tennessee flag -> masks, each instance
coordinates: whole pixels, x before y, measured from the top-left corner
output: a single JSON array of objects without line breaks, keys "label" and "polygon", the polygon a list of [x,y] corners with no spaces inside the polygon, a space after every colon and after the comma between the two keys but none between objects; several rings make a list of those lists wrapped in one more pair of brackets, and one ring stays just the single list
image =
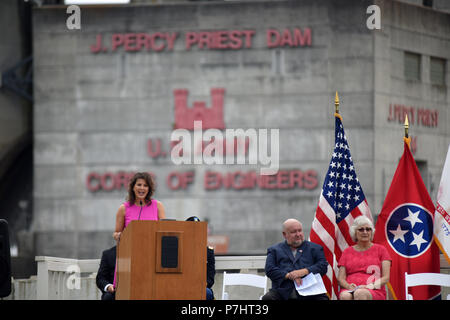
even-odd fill
[{"label": "tennessee flag", "polygon": [[[384,245],[392,256],[392,263],[388,288],[395,299],[406,300],[405,294],[404,273],[421,273],[425,272],[440,273],[440,265],[439,250],[433,239],[433,223],[435,207],[428,193],[407,143],[404,142],[404,151],[395,173],[376,224],[376,231],[374,237],[374,242]],[[414,300],[423,300],[432,299],[440,295],[440,287],[434,286],[416,286],[408,289]]]}]

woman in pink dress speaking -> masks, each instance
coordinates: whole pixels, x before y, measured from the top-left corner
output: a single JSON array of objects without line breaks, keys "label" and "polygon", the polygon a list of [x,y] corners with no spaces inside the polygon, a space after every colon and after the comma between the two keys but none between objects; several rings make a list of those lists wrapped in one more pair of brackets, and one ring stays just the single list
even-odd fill
[{"label": "woman in pink dress speaking", "polygon": [[114,239],[118,241],[124,228],[133,220],[160,220],[165,218],[165,212],[163,204],[156,200],[151,198],[155,190],[155,184],[150,174],[146,172],[139,172],[134,175],[129,184],[127,201],[122,204],[119,208],[116,215],[116,220],[115,231],[113,235]]},{"label": "woman in pink dress speaking", "polygon": [[356,244],[344,250],[338,264],[339,271],[337,280],[340,286],[339,299],[344,300],[386,300],[386,295],[385,284],[389,281],[391,261],[391,257],[385,247],[372,242],[375,229],[371,220],[364,216],[360,216],[355,219],[353,224],[350,228],[350,233],[351,237]]},{"label": "woman in pink dress speaking", "polygon": [[[137,172],[132,178],[129,183],[127,201],[122,204],[117,211],[116,218],[115,232],[113,234],[114,240],[119,241],[123,231],[132,220],[158,220],[165,219],[165,212],[164,207],[161,202],[151,198],[155,190],[155,184],[150,174],[146,172]],[[117,262],[114,274],[113,286],[108,286],[107,288],[108,292],[115,294],[117,283]]]}]

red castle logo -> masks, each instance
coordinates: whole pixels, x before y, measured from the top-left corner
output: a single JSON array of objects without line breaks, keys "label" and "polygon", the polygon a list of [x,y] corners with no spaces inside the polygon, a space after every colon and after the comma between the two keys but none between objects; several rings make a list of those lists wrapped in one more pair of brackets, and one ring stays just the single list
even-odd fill
[{"label": "red castle logo", "polygon": [[178,89],[174,90],[175,112],[175,129],[181,129],[194,130],[194,121],[202,121],[202,129],[225,129],[223,111],[224,96],[225,90],[224,88],[211,88],[211,107],[206,107],[205,101],[193,101],[193,108],[188,108],[187,103],[188,93],[188,89]]}]

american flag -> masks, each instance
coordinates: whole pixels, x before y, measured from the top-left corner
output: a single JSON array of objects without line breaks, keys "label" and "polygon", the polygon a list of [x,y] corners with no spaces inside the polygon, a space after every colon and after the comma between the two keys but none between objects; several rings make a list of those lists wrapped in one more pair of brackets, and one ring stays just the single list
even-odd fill
[{"label": "american flag", "polygon": [[328,170],[326,175],[313,222],[310,234],[310,241],[319,244],[323,247],[326,258],[329,264],[327,274],[323,276],[323,280],[328,293],[332,299],[336,299],[338,291],[337,274],[338,270],[337,263],[344,249],[353,244],[348,230],[357,216],[364,215],[372,220],[371,212],[356,174],[347,140],[342,123],[342,119],[339,114],[335,114],[335,144],[334,149]]}]

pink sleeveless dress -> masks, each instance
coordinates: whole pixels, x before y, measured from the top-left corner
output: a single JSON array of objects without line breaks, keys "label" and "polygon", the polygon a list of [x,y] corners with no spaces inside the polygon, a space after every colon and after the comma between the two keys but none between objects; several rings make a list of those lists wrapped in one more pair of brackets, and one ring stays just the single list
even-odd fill
[{"label": "pink sleeveless dress", "polygon": [[136,220],[158,220],[158,216],[157,201],[153,199],[149,205],[142,206],[132,205],[130,206],[129,202],[125,202],[124,205],[126,210],[125,213],[125,229],[131,221]]},{"label": "pink sleeveless dress", "polygon": [[[158,214],[157,201],[154,199],[152,199],[150,204],[148,204],[142,207],[135,205],[131,205],[128,201],[123,203],[125,207],[125,225],[124,230],[132,220],[158,220]],[[116,262],[116,268],[115,270],[113,286],[116,288],[117,268],[117,259]]]}]

